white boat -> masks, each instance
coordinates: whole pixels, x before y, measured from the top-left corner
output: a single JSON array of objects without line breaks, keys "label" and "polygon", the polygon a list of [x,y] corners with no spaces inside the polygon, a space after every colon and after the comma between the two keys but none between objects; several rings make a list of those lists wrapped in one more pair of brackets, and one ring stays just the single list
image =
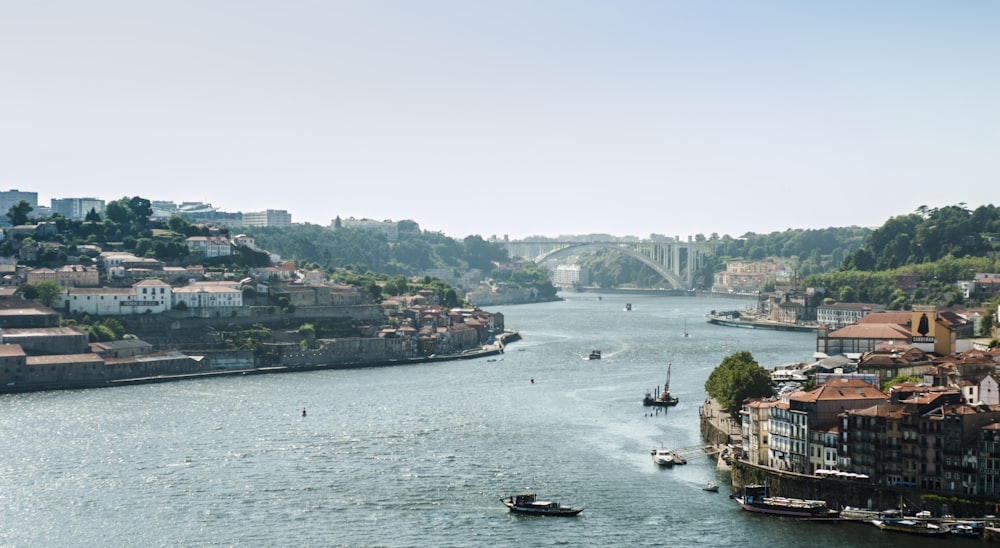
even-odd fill
[{"label": "white boat", "polygon": [[682,465],[688,462],[676,452],[672,450],[663,448],[651,449],[651,455],[655,464],[665,467],[671,467],[674,465]]},{"label": "white boat", "polygon": [[672,467],[675,463],[675,456],[673,451],[668,449],[660,448],[651,450],[653,462],[658,465],[664,467]]},{"label": "white boat", "polygon": [[718,492],[719,488],[718,484],[714,481],[710,481],[702,486],[702,490],[712,492]]}]

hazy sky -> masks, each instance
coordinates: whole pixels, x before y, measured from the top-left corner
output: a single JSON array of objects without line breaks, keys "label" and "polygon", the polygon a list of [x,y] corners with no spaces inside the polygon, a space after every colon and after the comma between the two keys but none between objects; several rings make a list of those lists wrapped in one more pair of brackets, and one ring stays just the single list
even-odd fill
[{"label": "hazy sky", "polygon": [[328,225],[334,217],[410,220],[453,237],[606,233],[625,236],[763,233],[790,228],[881,225],[887,218],[912,212],[921,206],[1000,204],[1000,1],[889,0],[787,1],[438,0],[48,1],[6,1],[0,19],[0,190],[37,191],[42,206],[54,198],[93,196],[109,200],[136,195],[153,200],[206,201],[225,211],[289,210],[294,221]]}]

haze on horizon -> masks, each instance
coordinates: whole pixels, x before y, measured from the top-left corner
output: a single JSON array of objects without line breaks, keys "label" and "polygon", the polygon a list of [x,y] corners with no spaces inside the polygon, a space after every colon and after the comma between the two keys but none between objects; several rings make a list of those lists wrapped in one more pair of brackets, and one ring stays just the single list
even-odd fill
[{"label": "haze on horizon", "polygon": [[566,0],[483,2],[453,1],[204,2],[138,3],[108,0],[85,2],[9,2],[0,21],[0,103],[0,190],[36,191],[43,206],[53,198],[93,196],[107,200],[136,195],[153,200],[205,201],[224,211],[289,210],[294,221],[328,225],[335,217],[408,220],[456,238],[605,233],[623,236],[766,233],[791,228],[874,226],[919,208],[966,204],[970,209],[993,202],[1000,165],[1000,3],[989,1],[853,0],[831,3],[768,0],[684,2]]}]

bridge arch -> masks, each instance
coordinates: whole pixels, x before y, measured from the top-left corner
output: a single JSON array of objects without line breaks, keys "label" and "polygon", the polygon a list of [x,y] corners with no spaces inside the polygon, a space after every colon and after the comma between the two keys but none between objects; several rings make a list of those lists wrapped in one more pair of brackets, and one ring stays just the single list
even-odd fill
[{"label": "bridge arch", "polygon": [[676,289],[689,289],[686,283],[681,279],[679,275],[653,259],[635,250],[633,244],[621,243],[613,243],[591,242],[587,243],[573,244],[546,252],[535,258],[537,264],[549,267],[558,261],[578,254],[584,251],[594,251],[608,249],[614,250],[639,261],[649,267],[662,276]]}]

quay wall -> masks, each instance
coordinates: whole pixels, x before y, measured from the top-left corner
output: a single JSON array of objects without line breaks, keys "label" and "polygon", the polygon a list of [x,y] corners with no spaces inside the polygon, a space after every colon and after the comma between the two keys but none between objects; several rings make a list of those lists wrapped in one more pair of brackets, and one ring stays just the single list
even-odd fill
[{"label": "quay wall", "polygon": [[350,339],[343,342],[343,346],[333,345],[334,352],[324,355],[333,359],[324,361],[319,354],[312,356],[304,354],[290,357],[287,362],[274,365],[260,363],[251,351],[235,351],[229,350],[194,352],[189,355],[177,352],[131,359],[127,358],[103,361],[94,354],[83,355],[77,360],[64,360],[57,364],[30,366],[9,365],[0,369],[0,393],[11,393],[71,389],[97,388],[133,384],[141,384],[223,376],[286,373],[301,371],[401,365],[473,359],[503,353],[505,345],[521,339],[519,332],[511,330],[499,335],[496,343],[461,353],[429,357],[401,354],[398,349],[380,339]]}]

